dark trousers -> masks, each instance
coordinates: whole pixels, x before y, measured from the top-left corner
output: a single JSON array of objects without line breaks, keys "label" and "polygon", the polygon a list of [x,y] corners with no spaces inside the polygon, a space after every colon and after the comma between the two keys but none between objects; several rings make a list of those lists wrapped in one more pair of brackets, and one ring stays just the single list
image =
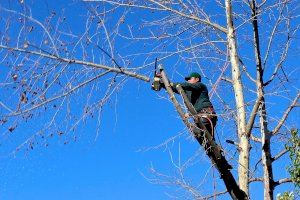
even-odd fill
[{"label": "dark trousers", "polygon": [[199,113],[200,119],[201,121],[204,125],[208,131],[213,137],[214,139],[214,129],[216,125],[217,121],[217,116],[215,111],[213,107],[206,107],[208,108],[203,108]]},{"label": "dark trousers", "polygon": [[217,117],[200,117],[200,119],[203,124],[206,127],[207,131],[213,136],[214,139],[214,129],[216,125],[217,119]]}]

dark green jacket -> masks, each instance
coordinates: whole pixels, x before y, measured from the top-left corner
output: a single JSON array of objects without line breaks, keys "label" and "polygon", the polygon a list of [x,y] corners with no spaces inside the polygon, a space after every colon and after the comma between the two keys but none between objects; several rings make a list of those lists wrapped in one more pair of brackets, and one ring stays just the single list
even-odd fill
[{"label": "dark green jacket", "polygon": [[200,110],[207,107],[212,107],[212,104],[209,99],[207,87],[202,83],[200,82],[193,84],[186,82],[182,82],[184,83],[173,83],[173,84],[172,88],[174,92],[178,93],[178,92],[175,85],[180,84],[185,92],[189,100],[194,106],[197,112],[198,112],[202,111]]}]

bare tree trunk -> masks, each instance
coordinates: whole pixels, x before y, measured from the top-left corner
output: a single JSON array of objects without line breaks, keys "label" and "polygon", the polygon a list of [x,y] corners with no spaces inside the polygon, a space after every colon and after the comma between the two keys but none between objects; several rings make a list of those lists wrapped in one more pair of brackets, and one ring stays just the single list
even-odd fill
[{"label": "bare tree trunk", "polygon": [[226,0],[225,3],[226,10],[227,26],[228,30],[227,37],[228,42],[230,59],[232,68],[232,78],[235,96],[237,112],[237,116],[238,136],[240,140],[239,147],[240,147],[239,164],[238,170],[239,178],[239,182],[240,188],[249,196],[249,186],[248,182],[249,176],[248,172],[249,168],[249,138],[246,132],[246,120],[244,99],[243,92],[243,86],[241,80],[241,75],[239,67],[239,61],[238,57],[236,40],[234,27],[233,23],[232,16],[231,0]]},{"label": "bare tree trunk", "polygon": [[[263,172],[264,180],[263,178],[264,184],[264,199],[267,200],[273,200],[274,183],[273,176],[272,161],[270,145],[271,134],[268,130],[267,123],[266,111],[265,106],[265,100],[263,97],[262,100],[259,116],[260,114],[260,123],[262,139],[262,156]],[[263,90],[261,90],[262,94],[264,94]]]},{"label": "bare tree trunk", "polygon": [[257,18],[256,1],[252,0],[251,6],[252,16],[252,21],[254,37],[254,47],[256,64],[257,76],[257,93],[258,97],[262,96],[261,103],[259,109],[259,115],[260,127],[262,142],[262,162],[263,166],[264,198],[266,200],[272,200],[273,198],[274,184],[272,168],[272,161],[270,145],[271,134],[268,130],[267,115],[266,111],[264,95],[263,74],[263,70],[261,58],[260,47],[259,34]]}]

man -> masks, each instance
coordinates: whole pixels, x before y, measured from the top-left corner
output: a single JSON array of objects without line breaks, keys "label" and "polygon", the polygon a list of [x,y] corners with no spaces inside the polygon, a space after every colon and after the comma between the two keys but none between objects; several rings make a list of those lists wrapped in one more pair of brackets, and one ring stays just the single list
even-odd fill
[{"label": "man", "polygon": [[[206,128],[211,134],[214,138],[214,127],[216,126],[217,118],[217,117],[212,104],[209,98],[207,87],[202,83],[201,82],[201,77],[199,73],[194,72],[189,75],[190,76],[184,77],[187,82],[179,83],[175,83],[171,84],[172,88],[172,89],[175,93],[179,93],[176,88],[176,84],[180,84],[185,92],[189,100],[192,104],[199,115],[200,118],[202,123],[204,124]],[[163,84],[162,86],[164,88],[165,88]]]}]

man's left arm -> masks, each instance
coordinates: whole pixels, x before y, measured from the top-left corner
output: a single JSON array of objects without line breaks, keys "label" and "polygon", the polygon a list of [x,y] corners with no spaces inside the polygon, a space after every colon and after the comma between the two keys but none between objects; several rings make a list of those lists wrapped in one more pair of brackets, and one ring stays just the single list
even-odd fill
[{"label": "man's left arm", "polygon": [[179,84],[182,86],[183,90],[188,91],[201,91],[202,89],[201,85],[199,84],[193,84],[185,82],[183,83],[176,83]]}]

